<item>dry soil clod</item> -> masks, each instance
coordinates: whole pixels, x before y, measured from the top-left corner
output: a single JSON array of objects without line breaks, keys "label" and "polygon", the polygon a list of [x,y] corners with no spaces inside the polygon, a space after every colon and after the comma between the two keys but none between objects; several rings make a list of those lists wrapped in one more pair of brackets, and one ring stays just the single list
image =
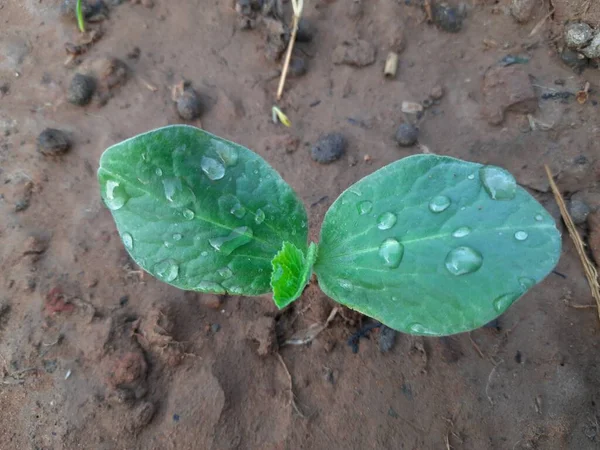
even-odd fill
[{"label": "dry soil clod", "polygon": [[57,156],[65,153],[71,148],[71,142],[66,133],[60,130],[51,128],[47,128],[41,132],[37,139],[37,150],[44,155],[49,156]]}]

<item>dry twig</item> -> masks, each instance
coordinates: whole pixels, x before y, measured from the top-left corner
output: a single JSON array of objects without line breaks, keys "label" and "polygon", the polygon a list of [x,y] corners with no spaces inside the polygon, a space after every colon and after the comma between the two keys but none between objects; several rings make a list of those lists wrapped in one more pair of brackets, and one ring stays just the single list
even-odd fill
[{"label": "dry twig", "polygon": [[598,274],[594,265],[590,260],[585,251],[585,246],[566,207],[564,200],[553,178],[549,167],[545,164],[545,168],[549,182],[564,221],[574,244],[583,266],[584,270],[592,295],[596,302],[598,309],[597,313],[600,321],[600,286],[598,282]]},{"label": "dry twig", "polygon": [[277,100],[281,99],[288,71],[291,58],[292,52],[296,38],[299,23],[302,12],[303,6],[303,0],[292,0],[293,11],[294,11],[292,22],[292,31],[285,58],[284,65],[282,71],[277,93]]}]

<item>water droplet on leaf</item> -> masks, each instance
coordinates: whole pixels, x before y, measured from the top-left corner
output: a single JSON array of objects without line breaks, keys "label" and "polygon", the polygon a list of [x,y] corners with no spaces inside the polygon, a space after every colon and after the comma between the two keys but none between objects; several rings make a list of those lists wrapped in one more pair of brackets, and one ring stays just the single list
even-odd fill
[{"label": "water droplet on leaf", "polygon": [[173,240],[178,241],[180,241],[182,239],[182,235],[178,233],[175,233],[173,236]]},{"label": "water droplet on leaf", "polygon": [[454,249],[447,254],[445,261],[445,265],[448,271],[452,274],[458,276],[472,273],[478,270],[482,265],[483,259],[480,253],[470,247],[462,246]]},{"label": "water droplet on leaf", "polygon": [[222,163],[219,162],[212,158],[206,157],[202,157],[201,163],[201,167],[202,171],[206,174],[209,179],[215,181],[223,178],[225,174],[225,168]]},{"label": "water droplet on leaf", "polygon": [[338,281],[339,286],[344,289],[349,291],[353,290],[353,286],[351,282],[347,280],[343,279],[342,279]]},{"label": "water droplet on leaf", "polygon": [[213,238],[209,239],[209,244],[216,250],[226,255],[231,254],[234,250],[251,241],[253,236],[253,231],[249,227],[243,226],[235,229],[227,236]]},{"label": "water droplet on leaf", "polygon": [[208,254],[208,252],[206,251],[202,251],[201,254],[202,257],[206,257]]},{"label": "water droplet on leaf", "polygon": [[470,234],[471,233],[471,229],[469,227],[465,226],[464,226],[456,229],[452,234],[453,237],[459,238],[464,237]]},{"label": "water droplet on leaf", "polygon": [[506,310],[521,294],[512,292],[514,293],[505,294],[496,298],[493,302],[493,306],[496,312],[500,313]]},{"label": "water droplet on leaf", "polygon": [[388,238],[380,245],[379,250],[379,255],[383,260],[385,267],[393,268],[397,268],[400,264],[404,253],[404,246],[397,241],[396,239],[392,238]]},{"label": "water droplet on leaf", "polygon": [[190,220],[192,220],[195,216],[194,212],[192,210],[188,209],[184,209],[183,211],[183,215],[185,219]]},{"label": "water droplet on leaf", "polygon": [[445,210],[450,206],[451,200],[447,196],[443,195],[439,195],[432,198],[429,204],[429,208],[432,212],[437,213],[443,212]]},{"label": "water droplet on leaf", "polygon": [[378,218],[378,228],[381,230],[386,230],[391,228],[396,224],[397,220],[397,219],[396,215],[390,212],[383,212]]},{"label": "water droplet on leaf", "polygon": [[166,199],[170,202],[172,207],[182,207],[196,200],[195,195],[189,187],[182,184],[181,179],[173,177],[162,179],[162,181]]},{"label": "water droplet on leaf", "polygon": [[261,209],[257,209],[256,213],[255,214],[255,223],[257,224],[261,224],[265,219],[265,214]]},{"label": "water droplet on leaf", "polygon": [[537,214],[535,217],[536,222],[537,221],[541,221],[543,220],[543,216],[541,214]]},{"label": "water droplet on leaf", "polygon": [[473,180],[475,177],[475,175],[473,174],[469,174],[467,178],[470,180]]},{"label": "water droplet on leaf", "polygon": [[226,292],[225,288],[218,283],[217,282],[207,281],[201,281],[196,287],[195,289],[206,292],[211,292],[219,294],[222,294]]},{"label": "water droplet on leaf", "polygon": [[507,170],[494,166],[483,166],[479,171],[481,181],[485,189],[492,199],[497,200],[509,200],[515,198],[517,186],[515,178]]},{"label": "water droplet on leaf", "polygon": [[433,336],[437,335],[435,333],[429,330],[423,325],[419,323],[414,323],[410,325],[409,324],[409,329],[412,333],[420,335]]},{"label": "water droplet on leaf", "polygon": [[523,289],[525,291],[529,289],[535,285],[537,283],[534,279],[526,277],[519,277],[518,281],[520,285]]},{"label": "water droplet on leaf", "polygon": [[243,218],[246,213],[246,209],[238,202],[231,208],[230,213],[232,214],[236,217],[240,219]]},{"label": "water droplet on leaf", "polygon": [[358,204],[358,211],[360,215],[364,215],[369,213],[370,211],[371,213],[372,207],[373,205],[371,201],[366,200],[359,203]]},{"label": "water droplet on leaf", "polygon": [[212,140],[212,143],[215,147],[215,151],[225,166],[230,167],[236,165],[238,161],[238,151],[230,145],[216,140]]},{"label": "water droplet on leaf", "polygon": [[132,250],[133,248],[133,238],[131,234],[127,232],[124,232],[122,236],[122,240],[124,244],[127,249]]},{"label": "water droplet on leaf", "polygon": [[161,169],[160,168],[156,168],[155,172],[157,176],[162,176],[163,173]]},{"label": "water droplet on leaf", "polygon": [[527,239],[528,237],[528,233],[524,231],[516,231],[514,235],[515,239],[519,241],[523,241]]},{"label": "water droplet on leaf", "polygon": [[231,269],[227,267],[224,267],[218,270],[218,274],[225,279],[229,278],[233,276],[233,273]]},{"label": "water droplet on leaf", "polygon": [[109,179],[106,183],[106,203],[109,209],[113,210],[117,210],[124,206],[129,199],[129,197],[124,188],[117,182]]},{"label": "water droplet on leaf", "polygon": [[160,278],[167,282],[171,282],[177,278],[179,273],[179,267],[177,263],[172,259],[168,259],[158,263],[154,266],[154,270],[159,278]]}]

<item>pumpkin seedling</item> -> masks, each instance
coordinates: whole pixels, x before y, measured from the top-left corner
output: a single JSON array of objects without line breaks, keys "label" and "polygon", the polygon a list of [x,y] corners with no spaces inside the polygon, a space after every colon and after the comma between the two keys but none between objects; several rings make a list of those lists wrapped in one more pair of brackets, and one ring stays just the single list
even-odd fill
[{"label": "pumpkin seedling", "polygon": [[78,27],[81,33],[85,33],[85,21],[83,12],[82,3],[81,5],[82,0],[77,0],[76,5],[76,17],[78,25]]},{"label": "pumpkin seedling", "polygon": [[394,329],[411,334],[441,336],[475,329],[493,320],[551,271],[559,259],[562,240],[551,215],[503,169],[431,154],[410,156],[388,165],[352,185],[338,197],[325,215],[318,244],[308,244],[308,222],[306,209],[288,184],[259,156],[248,149],[193,127],[176,124],[139,135],[108,148],[101,157],[98,175],[103,200],[112,213],[124,245],[138,265],[161,280],[182,289],[223,294],[254,296],[272,292],[275,303],[281,309],[299,297],[314,271],[322,291],[338,302],[376,319]]}]

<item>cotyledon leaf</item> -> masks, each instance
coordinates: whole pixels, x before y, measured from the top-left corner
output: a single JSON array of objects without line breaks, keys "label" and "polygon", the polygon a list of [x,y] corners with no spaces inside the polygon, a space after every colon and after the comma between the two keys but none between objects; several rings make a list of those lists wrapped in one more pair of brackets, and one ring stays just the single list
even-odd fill
[{"label": "cotyledon leaf", "polygon": [[561,248],[561,237],[550,214],[503,169],[435,155],[416,155],[394,162],[358,182],[342,193],[326,214],[321,232],[318,257],[314,267],[323,291],[337,301],[374,318],[394,329],[412,334],[437,336],[457,333],[477,328],[499,316],[518,298],[547,275],[558,262]]},{"label": "cotyledon leaf", "polygon": [[273,290],[273,299],[275,303],[280,309],[288,305],[300,296],[307,284],[312,273],[312,268],[317,256],[317,245],[312,242],[306,255],[300,250],[292,244],[288,242],[284,242],[281,251],[273,258],[272,263],[273,271],[271,277],[271,286]]},{"label": "cotyledon leaf", "polygon": [[259,295],[270,291],[271,261],[281,248],[283,242],[287,240],[303,252],[307,251],[307,217],[304,207],[288,184],[258,155],[243,147],[191,126],[173,125],[145,133],[110,147],[102,155],[98,172],[102,198],[111,211],[124,244],[131,256],[142,268],[163,281],[182,289],[208,292]]}]

